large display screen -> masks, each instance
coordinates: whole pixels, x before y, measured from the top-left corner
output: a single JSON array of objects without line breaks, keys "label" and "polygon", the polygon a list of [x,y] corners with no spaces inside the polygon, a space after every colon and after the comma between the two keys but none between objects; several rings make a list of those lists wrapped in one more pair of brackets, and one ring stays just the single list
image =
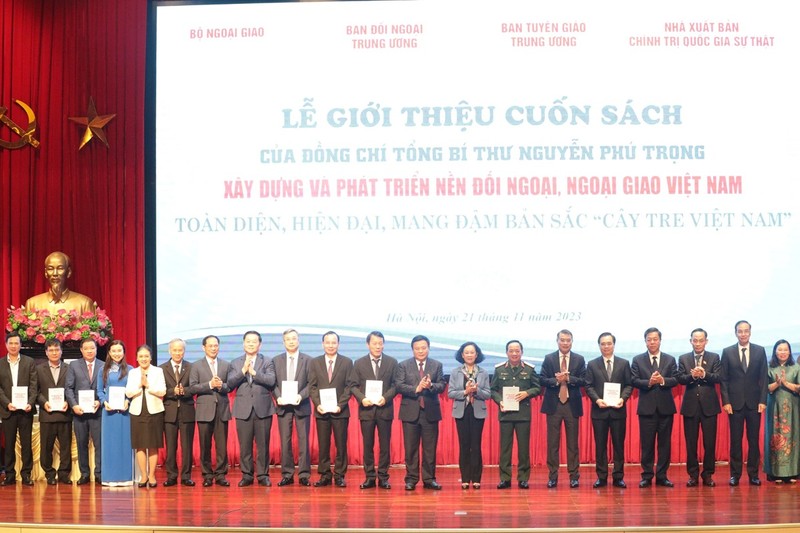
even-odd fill
[{"label": "large display screen", "polygon": [[663,331],[663,350],[676,356],[689,350],[691,329],[705,327],[712,352],[735,342],[734,323],[741,318],[751,321],[754,342],[770,347],[779,338],[798,339],[797,283],[799,154],[796,58],[800,49],[795,23],[783,2],[715,1],[522,1],[480,2],[422,1],[159,5],[156,9],[156,255],[157,337],[160,347],[176,336],[188,340],[194,358],[203,335],[220,335],[224,354],[239,355],[242,333],[252,328],[264,334],[268,356],[281,350],[281,331],[292,326],[300,331],[303,352],[321,354],[321,333],[334,329],[341,337],[344,356],[364,355],[366,333],[379,329],[387,337],[387,353],[402,359],[411,355],[409,339],[425,333],[448,370],[457,346],[475,340],[494,363],[504,360],[505,342],[519,338],[533,362],[556,347],[556,334],[562,327],[573,331],[576,352],[597,356],[597,336],[606,330],[616,334],[618,356],[644,352],[643,330],[653,325]]}]

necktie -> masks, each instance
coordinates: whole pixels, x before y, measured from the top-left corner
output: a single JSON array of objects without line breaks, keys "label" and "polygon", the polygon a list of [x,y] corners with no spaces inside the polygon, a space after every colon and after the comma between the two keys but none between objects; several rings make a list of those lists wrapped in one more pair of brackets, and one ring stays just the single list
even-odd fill
[{"label": "necktie", "polygon": [[746,352],[747,348],[746,347],[742,347],[741,351],[742,355],[741,360],[742,366],[746,373],[747,369],[747,363]]},{"label": "necktie", "polygon": [[93,365],[92,361],[87,363],[88,373],[90,381],[92,380],[93,370]]},{"label": "necktie", "polygon": [[658,361],[656,357],[654,356],[653,355],[652,362],[652,366],[653,372],[657,371],[658,369]]},{"label": "necktie", "polygon": [[289,365],[287,375],[287,380],[292,381],[294,380],[295,368],[295,364],[294,357],[290,357],[289,360]]},{"label": "necktie", "polygon": [[374,359],[375,358],[372,359],[375,378],[378,379],[378,375],[380,368],[380,358]]},{"label": "necktie", "polygon": [[[419,374],[420,380],[422,380],[424,376],[424,364],[421,360],[419,363]],[[419,397],[419,403],[421,408],[425,408],[425,402],[424,398],[421,394]]]},{"label": "necktie", "polygon": [[[248,370],[247,376],[247,380],[248,384],[252,384],[252,376]],[[254,360],[251,359],[250,362],[250,368],[252,368],[254,364]]]},{"label": "necktie", "polygon": [[179,365],[174,365],[174,370],[176,382],[176,384],[179,384],[180,380],[180,369]]},{"label": "necktie", "polygon": [[332,380],[333,366],[333,360],[329,358],[328,363],[328,372],[327,370],[329,384]]},{"label": "necktie", "polygon": [[610,380],[611,380],[612,369],[611,364],[611,359],[607,359],[606,362],[606,369],[609,381]]},{"label": "necktie", "polygon": [[[559,395],[559,399],[562,404],[566,403],[568,400],[568,391],[566,382],[562,382],[560,385]],[[561,372],[563,373],[567,371],[566,355],[562,355],[561,364]]]},{"label": "necktie", "polygon": [[700,367],[701,365],[702,356],[700,355],[696,355],[695,360],[696,358],[696,367]]},{"label": "necktie", "polygon": [[211,362],[211,367],[212,375],[213,377],[217,377],[217,366],[216,361],[214,358]]}]

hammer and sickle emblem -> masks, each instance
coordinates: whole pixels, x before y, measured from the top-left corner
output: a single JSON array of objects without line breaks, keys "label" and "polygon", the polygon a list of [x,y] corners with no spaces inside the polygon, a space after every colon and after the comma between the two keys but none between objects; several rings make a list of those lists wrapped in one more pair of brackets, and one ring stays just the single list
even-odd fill
[{"label": "hammer and sickle emblem", "polygon": [[36,116],[32,109],[25,103],[19,100],[15,100],[15,103],[21,107],[26,112],[28,120],[28,126],[25,130],[19,126],[6,114],[7,108],[0,105],[0,121],[11,129],[14,133],[20,137],[17,141],[7,141],[0,139],[0,148],[13,149],[18,149],[23,147],[28,144],[37,149],[40,142],[33,137],[36,130]]}]

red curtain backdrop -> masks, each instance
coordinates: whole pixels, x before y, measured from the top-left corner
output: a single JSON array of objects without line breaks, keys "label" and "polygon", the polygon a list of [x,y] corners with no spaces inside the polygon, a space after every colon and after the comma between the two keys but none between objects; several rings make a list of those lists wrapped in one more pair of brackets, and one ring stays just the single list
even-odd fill
[{"label": "red curtain backdrop", "polygon": [[[73,258],[74,272],[69,286],[94,298],[110,315],[115,325],[115,336],[133,346],[145,340],[144,154],[146,22],[148,2],[129,0],[4,0],[0,5],[0,103],[20,126],[27,125],[25,113],[13,102],[18,99],[30,105],[37,117],[38,150],[27,147],[15,151],[0,149],[0,303],[4,307],[21,305],[29,296],[46,290],[42,264],[48,252],[62,250]],[[86,116],[89,97],[93,98],[100,114],[117,114],[105,128],[110,148],[95,139],[78,152],[83,129],[67,119],[71,116]],[[454,423],[450,416],[451,401],[443,397],[444,419],[440,425],[439,464],[456,464],[458,454]],[[544,416],[538,414],[541,399],[535,401],[532,434],[532,461],[543,465],[546,457]],[[492,404],[484,431],[485,463],[496,464],[499,453],[497,411]],[[634,399],[629,408],[626,461],[639,461],[638,428]],[[595,459],[587,399],[586,414],[581,421],[580,436],[581,462],[590,463]],[[359,422],[354,415],[350,423],[349,462],[360,465],[362,453]],[[681,418],[676,416],[673,437],[673,462],[685,460]],[[719,417],[718,458],[725,461],[728,456],[728,421],[725,415]],[[396,420],[393,433],[392,463],[403,463],[402,427]],[[239,461],[235,426],[232,422],[229,443],[232,460]],[[274,423],[271,454],[273,463],[279,459],[277,428]],[[8,127],[1,126],[0,140],[17,140]],[[316,435],[312,426],[312,457],[316,460]]]}]

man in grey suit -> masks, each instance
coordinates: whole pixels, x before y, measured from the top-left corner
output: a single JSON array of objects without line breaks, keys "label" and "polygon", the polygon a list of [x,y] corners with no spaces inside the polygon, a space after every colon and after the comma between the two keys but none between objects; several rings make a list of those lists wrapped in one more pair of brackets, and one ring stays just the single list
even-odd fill
[{"label": "man in grey suit", "polygon": [[[45,351],[48,362],[36,367],[39,389],[38,396],[41,446],[40,463],[45,475],[48,485],[55,485],[57,481],[66,484],[71,484],[70,475],[72,465],[71,456],[72,432],[72,417],[66,401],[61,405],[51,405],[49,399],[49,389],[60,389],[64,392],[67,375],[67,368],[62,359],[62,345],[57,339],[49,339],[45,344]],[[53,450],[57,439],[59,444],[59,465],[57,471],[53,466]]]},{"label": "man in grey suit", "polygon": [[[0,359],[0,416],[2,420],[2,432],[6,443],[4,461],[6,477],[1,484],[8,485],[16,483],[16,454],[15,445],[17,434],[19,434],[22,458],[21,481],[23,485],[33,486],[31,478],[33,463],[32,432],[34,413],[38,389],[35,363],[32,358],[21,354],[21,336],[14,330],[6,335],[6,343],[7,357]],[[13,396],[13,387],[25,387],[27,391],[26,399],[18,400]]]},{"label": "man in grey suit", "polygon": [[680,412],[683,417],[687,457],[686,465],[689,476],[687,487],[697,486],[700,473],[698,457],[698,442],[699,430],[702,426],[704,457],[702,475],[703,485],[712,487],[716,485],[713,479],[716,457],[715,453],[718,415],[721,411],[719,399],[715,385],[720,382],[720,374],[721,364],[719,355],[705,350],[707,342],[707,332],[701,328],[697,328],[691,332],[690,341],[694,350],[679,357],[677,381],[685,386]]},{"label": "man in grey suit", "polygon": [[743,459],[743,436],[745,425],[748,444],[748,453],[747,468],[750,484],[756,486],[762,485],[758,475],[759,463],[761,458],[759,437],[762,413],[766,408],[768,392],[768,364],[764,347],[750,343],[751,325],[746,320],[741,320],[734,325],[738,343],[724,349],[721,356],[721,392],[723,409],[729,416],[730,442],[730,486],[737,486],[742,473]]},{"label": "man in grey suit", "polygon": [[[196,406],[195,411],[199,438],[203,486],[208,488],[216,481],[217,485],[228,487],[230,485],[226,477],[228,469],[227,446],[228,425],[231,415],[228,394],[230,390],[227,384],[221,377],[228,374],[229,364],[218,357],[219,349],[219,338],[214,335],[207,335],[202,341],[205,357],[193,364],[190,373],[190,382],[189,395],[196,395]],[[212,468],[211,455],[212,436],[216,450],[216,463]]]},{"label": "man in grey suit", "polygon": [[[191,363],[184,361],[185,349],[185,342],[181,339],[173,339],[169,344],[170,359],[160,366],[163,371],[167,391],[163,399],[165,414],[165,426],[164,431],[166,447],[165,467],[167,474],[167,478],[162,485],[169,487],[177,485],[179,474],[183,486],[194,486],[195,482],[191,478],[193,459],[193,447],[195,431],[195,414],[194,399],[189,393],[190,383]],[[177,452],[179,439],[181,448],[181,467],[179,473],[177,462]]]},{"label": "man in grey suit", "polygon": [[424,489],[441,490],[441,486],[436,480],[435,471],[439,429],[439,423],[442,418],[439,397],[445,388],[442,364],[428,357],[430,344],[429,339],[423,335],[416,335],[411,342],[413,356],[398,364],[396,376],[397,391],[402,395],[399,416],[403,424],[403,431],[406,465],[405,490],[413,491],[420,478],[420,443],[422,448],[422,479]]},{"label": "man in grey suit", "polygon": [[[275,409],[270,391],[275,386],[275,371],[271,359],[259,352],[262,342],[262,336],[256,331],[247,331],[243,337],[244,354],[231,362],[227,376],[227,383],[230,390],[237,391],[233,407],[233,411],[241,453],[240,458],[240,467],[243,475],[238,487],[251,486],[255,476],[260,486],[271,486],[269,475],[269,445],[272,420]],[[257,453],[255,472],[253,468],[253,444],[255,440]]]},{"label": "man in grey suit", "polygon": [[[313,483],[315,487],[328,486],[333,482],[338,487],[346,487],[345,476],[347,469],[347,435],[350,414],[349,407],[351,373],[353,365],[351,359],[338,353],[339,337],[337,333],[328,330],[323,336],[323,347],[325,354],[313,359],[310,364],[309,377],[310,395],[315,406],[315,416],[317,428],[319,453],[318,471],[321,479]],[[323,390],[335,391],[336,405],[328,407],[322,403]],[[336,444],[336,457],[332,477],[330,453],[331,433]]]},{"label": "man in grey suit", "polygon": [[[82,340],[80,347],[82,359],[71,362],[68,368],[67,379],[65,386],[65,396],[68,403],[73,412],[73,426],[75,435],[80,474],[77,484],[81,485],[89,483],[90,479],[89,458],[89,443],[90,437],[94,447],[94,459],[95,463],[94,476],[96,484],[101,484],[101,415],[100,404],[96,391],[102,363],[96,359],[97,349],[95,341],[90,338]],[[94,400],[92,409],[84,410],[79,401],[81,391],[93,391]]]},{"label": "man in grey suit", "polygon": [[[310,428],[311,403],[309,399],[308,372],[311,357],[299,351],[299,333],[294,329],[287,329],[283,334],[283,340],[286,351],[276,356],[273,360],[276,376],[276,383],[273,393],[277,405],[276,412],[281,445],[281,463],[282,477],[277,486],[286,486],[294,483],[294,457],[292,441],[293,421],[297,430],[298,452],[298,473],[299,483],[303,486],[310,486],[309,432]],[[297,381],[297,393],[294,398],[283,398],[283,382]]]},{"label": "man in grey suit", "polygon": [[[377,474],[379,488],[390,489],[389,476],[391,431],[394,415],[394,399],[396,395],[395,374],[398,360],[383,353],[384,337],[380,331],[374,331],[368,334],[366,341],[369,353],[355,361],[351,391],[359,403],[359,416],[363,445],[363,460],[366,479],[360,486],[362,490],[376,487],[376,475],[374,451],[375,433],[377,429],[379,444],[379,460]],[[367,397],[367,381],[380,381],[382,393],[379,399]]]}]

